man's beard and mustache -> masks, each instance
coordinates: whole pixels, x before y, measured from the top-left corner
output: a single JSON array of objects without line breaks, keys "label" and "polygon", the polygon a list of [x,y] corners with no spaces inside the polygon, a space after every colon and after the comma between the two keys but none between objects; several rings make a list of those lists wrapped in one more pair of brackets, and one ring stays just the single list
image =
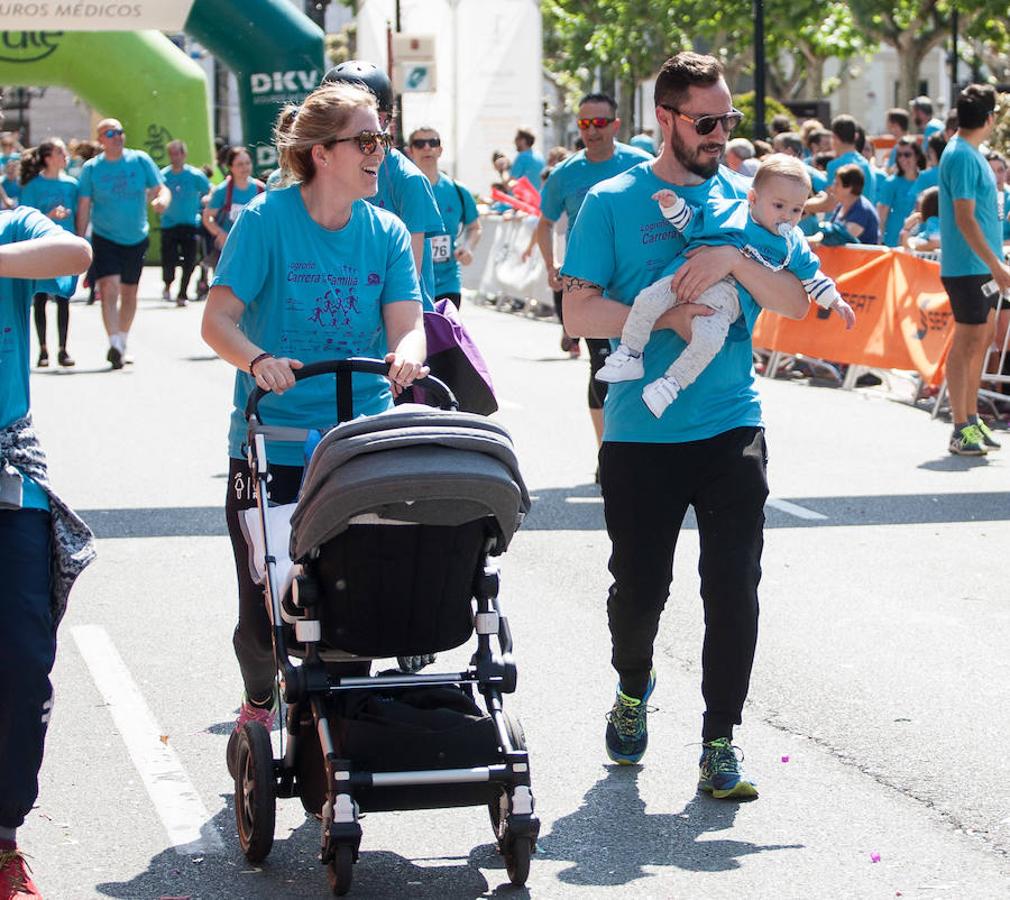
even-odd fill
[{"label": "man's beard and mustache", "polygon": [[[725,145],[716,142],[706,143],[701,145],[693,150],[689,149],[677,133],[676,128],[671,131],[671,145],[675,157],[684,168],[702,178],[707,179],[715,175],[722,161]],[[702,163],[698,157],[699,151],[717,151],[718,155],[712,158],[711,162]]]}]

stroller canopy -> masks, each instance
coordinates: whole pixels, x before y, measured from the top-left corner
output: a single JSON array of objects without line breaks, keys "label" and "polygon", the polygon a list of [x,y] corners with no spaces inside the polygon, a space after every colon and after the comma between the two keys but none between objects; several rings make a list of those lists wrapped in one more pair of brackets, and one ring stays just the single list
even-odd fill
[{"label": "stroller canopy", "polygon": [[504,551],[531,506],[529,496],[520,474],[511,438],[505,428],[476,414],[445,411],[425,406],[404,405],[377,416],[363,417],[337,426],[324,436],[309,461],[299,501],[291,520],[291,559],[300,560],[346,529],[354,517],[373,513],[378,524],[459,525],[489,516],[497,523],[497,541],[491,552],[496,555]]}]

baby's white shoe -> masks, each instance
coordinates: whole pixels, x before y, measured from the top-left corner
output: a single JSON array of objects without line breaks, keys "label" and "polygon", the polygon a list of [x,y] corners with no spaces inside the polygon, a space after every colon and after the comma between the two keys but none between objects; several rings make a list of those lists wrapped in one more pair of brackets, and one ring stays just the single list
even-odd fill
[{"label": "baby's white shoe", "polygon": [[650,383],[643,389],[642,396],[644,402],[655,417],[659,418],[678,395],[680,388],[676,381],[667,375]]},{"label": "baby's white shoe", "polygon": [[612,383],[636,380],[644,378],[644,366],[642,354],[635,355],[626,345],[620,344],[616,350],[610,353],[604,365],[595,375],[595,380],[608,383]]}]

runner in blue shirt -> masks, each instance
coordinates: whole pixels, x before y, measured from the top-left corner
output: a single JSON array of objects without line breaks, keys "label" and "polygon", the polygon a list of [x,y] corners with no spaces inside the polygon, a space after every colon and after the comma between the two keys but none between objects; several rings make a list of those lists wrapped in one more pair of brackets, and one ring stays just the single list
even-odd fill
[{"label": "runner in blue shirt", "polygon": [[[541,200],[541,215],[536,232],[536,240],[546,267],[548,283],[554,293],[555,308],[563,329],[562,348],[570,332],[566,329],[558,261],[554,257],[553,228],[563,214],[567,215],[567,235],[570,239],[578,214],[588,192],[593,186],[652,158],[644,151],[615,140],[621,124],[615,100],[607,94],[592,93],[583,97],[579,104],[576,120],[585,147],[570,156],[554,168],[543,186]],[[604,364],[611,349],[609,340],[586,335],[590,366],[587,402],[598,445],[603,441],[603,408],[608,388],[606,384],[596,381],[595,375]],[[575,332],[576,349],[579,335]]]},{"label": "runner in blue shirt", "polygon": [[0,890],[4,896],[40,897],[17,843],[17,831],[34,805],[53,697],[50,677],[57,647],[56,632],[72,582],[94,557],[90,531],[52,490],[43,453],[31,422],[29,387],[30,360],[29,313],[36,290],[66,295],[70,284],[32,284],[36,280],[86,271],[92,255],[88,243],[29,206],[11,211],[0,211],[0,495],[0,658],[3,662],[0,683]]},{"label": "runner in blue shirt", "polygon": [[541,181],[540,175],[546,164],[544,158],[532,148],[536,139],[532,131],[524,127],[517,130],[514,141],[517,154],[510,167],[510,178],[515,181],[525,176],[533,187],[538,189]]},{"label": "runner in blue shirt", "polygon": [[630,145],[646,152],[653,157],[657,154],[652,129],[646,128],[640,132],[632,136],[629,141]]},{"label": "runner in blue shirt", "polygon": [[[380,170],[377,191],[368,201],[393,212],[404,222],[411,237],[411,244],[425,308],[432,309],[434,294],[434,272],[430,246],[427,238],[446,233],[430,182],[418,168],[400,151],[394,148],[386,154]],[[361,84],[377,98],[380,125],[383,130],[389,129],[394,117],[392,88],[386,73],[368,61],[352,60],[334,67],[323,77],[323,83],[347,82]]]},{"label": "runner in blue shirt", "polygon": [[428,238],[434,271],[434,300],[448,299],[459,309],[461,304],[461,265],[470,265],[473,261],[473,251],[481,238],[481,226],[476,205],[469,190],[461,184],[437,169],[443,150],[439,133],[429,125],[413,130],[408,139],[408,154],[432,185],[446,233]]},{"label": "runner in blue shirt", "polygon": [[914,123],[923,136],[924,144],[934,134],[944,132],[944,123],[933,116],[933,104],[929,97],[923,95],[915,98],[910,103],[910,109]]},{"label": "runner in blue shirt", "polygon": [[[65,174],[66,148],[60,138],[52,138],[25,152],[21,158],[22,205],[35,208],[71,233],[75,233],[78,187],[77,180]],[[58,349],[57,359],[60,367],[73,367],[76,361],[67,352],[70,306],[69,298],[76,288],[76,279],[69,279],[65,295],[52,295],[57,307]],[[40,350],[37,365],[46,368],[49,364],[46,306],[51,295],[41,291],[34,296],[34,318]]]},{"label": "runner in blue shirt", "polygon": [[[251,719],[272,728],[274,668],[270,623],[265,611],[262,588],[251,581],[246,542],[239,523],[240,511],[255,506],[252,490],[254,478],[242,449],[246,428],[243,411],[254,384],[271,393],[259,404],[265,422],[321,430],[336,423],[332,382],[318,377],[295,385],[294,372],[308,362],[356,356],[383,357],[390,365],[388,379],[364,375],[354,377],[353,402],[356,414],[375,414],[392,406],[390,383],[396,393],[427,373],[421,301],[408,233],[398,217],[363,201],[374,193],[388,137],[380,128],[373,95],[350,84],[326,84],[305,98],[290,129],[276,135],[279,162],[295,183],[257,196],[242,212],[229,235],[208,300],[203,322],[203,338],[222,358],[237,368],[229,441],[230,464],[226,508],[239,585],[239,619],[233,641],[245,687],[244,701],[228,749],[229,770],[234,771],[237,733]],[[271,503],[290,503],[296,498],[305,461],[302,446],[267,442],[267,454],[271,464]]]},{"label": "runner in blue shirt", "polygon": [[166,146],[171,164],[162,169],[161,173],[172,199],[169,206],[161,217],[161,254],[163,281],[163,298],[170,301],[176,266],[181,265],[181,273],[176,303],[179,307],[187,305],[190,279],[196,266],[200,235],[202,200],[210,190],[210,183],[203,171],[186,163],[187,147],[182,140],[173,140]]},{"label": "runner in blue shirt", "polygon": [[126,355],[129,331],[136,313],[137,291],[148,243],[147,203],[157,213],[163,213],[171,199],[160,172],[147,152],[125,148],[124,130],[118,119],[106,118],[98,124],[98,140],[104,152],[86,162],[81,172],[76,227],[78,235],[85,235],[90,220],[92,227],[93,266],[91,271],[101,297],[103,320],[110,342],[107,358],[113,369],[121,369],[130,359]]},{"label": "runner in blue shirt", "polygon": [[1010,240],[1010,189],[1007,185],[1008,166],[1005,157],[999,153],[991,151],[985,156],[993,170],[997,185],[997,194],[998,214],[1001,222],[1004,244]]},{"label": "runner in blue shirt", "polygon": [[833,119],[831,124],[832,142],[835,158],[827,165],[827,175],[829,183],[833,183],[838,169],[845,165],[852,164],[859,165],[864,174],[863,196],[872,204],[876,198],[875,174],[867,159],[856,148],[857,135],[860,127],[854,118],[848,115],[839,115]]},{"label": "runner in blue shirt", "polygon": [[216,267],[230,230],[247,204],[266,189],[262,181],[252,177],[253,165],[250,153],[244,146],[232,146],[222,155],[228,175],[223,182],[215,187],[210,194],[202,213],[202,222],[215,243],[208,262],[212,267]]},{"label": "runner in blue shirt", "polygon": [[914,139],[901,137],[895,146],[895,155],[897,172],[882,181],[878,180],[877,210],[879,218],[880,228],[883,233],[882,243],[891,247],[899,246],[900,232],[907,217],[914,211],[916,201],[918,178],[925,165],[925,157],[921,148]]},{"label": "runner in blue shirt", "polygon": [[993,337],[994,311],[1001,293],[1010,292],[1010,268],[1003,262],[1002,227],[998,214],[995,174],[978,149],[991,135],[995,126],[996,94],[993,86],[970,84],[957,98],[958,131],[945,148],[939,165],[939,209],[941,240],[941,279],[949,297],[955,323],[953,339],[945,367],[954,429],[948,448],[952,454],[978,456],[1001,446],[978,414],[977,398],[985,357]]},{"label": "runner in blue shirt", "polygon": [[762,307],[796,318],[804,316],[810,303],[798,278],[786,271],[774,272],[731,246],[701,247],[683,262],[684,239],[663,217],[652,196],[668,188],[699,208],[717,198],[745,198],[751,182],[720,166],[729,134],[740,120],[717,59],[683,51],[665,62],[655,83],[656,115],[664,142],[660,156],[592,187],[580,209],[563,266],[565,316],[573,333],[613,339],[620,334],[638,291],[677,268],[672,287],[682,303],[661,316],[646,351],[646,378],[658,378],[691,338],[691,319],[707,311],[696,302],[703,292],[730,274],[738,281],[742,313],[717,356],[668,414],[658,419],[647,410],[633,381],[613,385],[606,400],[604,441],[600,454],[600,477],[608,535],[612,544],[609,566],[614,582],[609,592],[608,615],[619,686],[606,731],[607,754],[620,764],[638,763],[647,748],[647,702],[654,689],[653,644],[671,584],[671,566],[681,524],[689,506],[695,507],[701,548],[699,567],[706,626],[701,668],[705,708],[698,787],[721,799],[749,799],[758,795],[755,786],[741,774],[732,742],[734,725],[740,724],[756,643],[764,502],[767,496],[766,451],[752,363],[751,329]]}]

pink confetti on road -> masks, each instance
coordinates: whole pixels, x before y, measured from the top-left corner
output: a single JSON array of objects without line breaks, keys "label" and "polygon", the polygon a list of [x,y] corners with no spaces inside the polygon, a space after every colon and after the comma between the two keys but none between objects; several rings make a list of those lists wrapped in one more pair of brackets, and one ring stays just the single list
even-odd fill
[{"label": "pink confetti on road", "polygon": [[870,858],[872,863],[878,863],[881,859],[880,853],[876,851],[870,852]]},{"label": "pink confetti on road", "polygon": [[781,756],[781,762],[784,763],[788,763],[790,760],[790,756],[788,755],[785,755]]}]

